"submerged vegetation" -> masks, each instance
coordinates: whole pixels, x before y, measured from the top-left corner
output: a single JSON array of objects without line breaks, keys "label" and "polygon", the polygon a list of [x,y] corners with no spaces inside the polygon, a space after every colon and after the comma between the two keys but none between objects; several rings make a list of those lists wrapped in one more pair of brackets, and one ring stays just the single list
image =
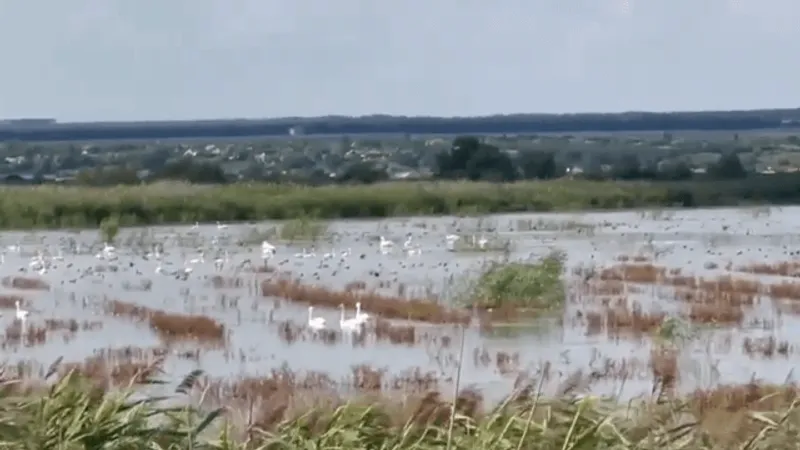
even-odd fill
[{"label": "submerged vegetation", "polygon": [[564,283],[562,279],[565,254],[554,252],[535,262],[492,262],[474,283],[470,290],[467,298],[470,304],[482,308],[522,308],[540,311],[550,311],[563,306],[565,298]]},{"label": "submerged vegetation", "polygon": [[304,241],[315,242],[324,237],[328,231],[328,223],[306,216],[296,218],[286,221],[277,228],[277,238],[281,241],[293,242]]}]

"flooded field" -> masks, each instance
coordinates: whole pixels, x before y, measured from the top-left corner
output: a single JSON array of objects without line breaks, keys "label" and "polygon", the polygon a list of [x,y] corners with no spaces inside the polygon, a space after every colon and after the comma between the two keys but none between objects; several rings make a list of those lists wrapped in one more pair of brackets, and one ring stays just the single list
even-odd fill
[{"label": "flooded field", "polygon": [[[650,392],[655,380],[669,378],[677,389],[688,390],[757,379],[779,383],[790,377],[799,340],[800,295],[797,222],[800,208],[776,208],[489,216],[477,218],[415,218],[318,224],[302,238],[280,239],[279,223],[217,224],[121,230],[113,244],[105,244],[98,230],[2,234],[2,344],[5,361],[32,377],[56,360],[119,377],[153,365],[176,380],[197,368],[221,384],[281,375],[300,385],[350,391],[415,387],[451,391],[453,383],[476,388],[497,399],[521,378],[534,378],[553,389],[578,370],[593,379],[592,390],[630,397]],[[463,307],[465,292],[491,263],[535,262],[556,251],[564,256],[565,302],[555,311],[497,310]],[[368,317],[356,320],[356,302]]]}]

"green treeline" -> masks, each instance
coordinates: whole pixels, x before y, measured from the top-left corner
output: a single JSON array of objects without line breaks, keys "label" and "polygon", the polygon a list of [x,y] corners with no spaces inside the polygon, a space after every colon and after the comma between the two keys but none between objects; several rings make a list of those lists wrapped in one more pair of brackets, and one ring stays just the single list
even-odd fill
[{"label": "green treeline", "polygon": [[685,181],[681,182],[598,181],[564,179],[502,183],[457,181],[406,183],[382,183],[371,185],[336,185],[313,187],[295,185],[255,183],[219,185],[195,185],[173,182],[105,188],[49,185],[30,187],[7,187],[0,190],[0,228],[19,228],[97,227],[106,217],[115,217],[124,225],[146,225],[203,221],[250,221],[304,217],[329,218],[377,218],[404,215],[476,214],[533,211],[600,210],[647,207],[687,207],[737,205],[748,203],[792,203],[800,196],[800,177],[773,175],[726,182]]},{"label": "green treeline", "polygon": [[302,118],[294,117],[258,120],[223,120],[150,122],[42,123],[16,122],[0,127],[0,141],[73,141],[138,139],[202,138],[272,136],[287,136],[290,130],[307,135],[442,134],[560,133],[593,131],[604,132],[637,131],[720,130],[736,131],[781,128],[800,120],[800,109],[766,109],[742,111],[656,112],[553,114],[516,114],[475,117],[414,117],[379,115],[357,117],[329,116]]}]

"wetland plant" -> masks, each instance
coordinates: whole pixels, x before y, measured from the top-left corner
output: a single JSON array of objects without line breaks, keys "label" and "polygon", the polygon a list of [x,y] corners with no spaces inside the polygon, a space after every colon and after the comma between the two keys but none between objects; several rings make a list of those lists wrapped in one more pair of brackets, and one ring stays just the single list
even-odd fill
[{"label": "wetland plant", "polygon": [[496,252],[509,253],[514,249],[511,240],[503,238],[496,234],[488,236],[484,234],[479,235],[475,234],[457,234],[451,236],[458,236],[457,240],[453,237],[453,241],[450,247],[452,252]]},{"label": "wetland plant", "polygon": [[293,242],[316,242],[325,237],[328,231],[328,223],[324,221],[318,220],[308,216],[304,216],[298,218],[289,220],[283,223],[278,227],[277,234],[278,239],[282,241]]},{"label": "wetland plant", "polygon": [[536,449],[664,449],[703,450],[730,448],[753,450],[795,448],[800,422],[798,387],[751,383],[698,390],[683,398],[671,395],[668,388],[677,371],[673,351],[656,351],[650,368],[657,379],[656,400],[645,398],[619,404],[613,398],[576,395],[577,386],[590,382],[577,373],[560,386],[556,395],[543,395],[542,382],[522,384],[496,406],[488,408],[478,391],[463,389],[450,401],[433,389],[405,395],[381,395],[381,373],[368,367],[354,367],[354,383],[369,396],[345,398],[325,389],[304,389],[291,375],[278,371],[269,377],[224,383],[208,381],[199,369],[183,378],[172,397],[145,397],[133,387],[138,384],[159,384],[154,371],[142,366],[115,386],[99,381],[108,379],[110,366],[98,371],[54,363],[43,379],[49,383],[34,383],[28,378],[6,376],[0,390],[0,420],[3,426],[2,447],[12,449],[232,449],[318,449],[471,450],[489,448],[503,450]]},{"label": "wetland plant", "polygon": [[555,250],[537,262],[491,262],[471,287],[467,300],[471,305],[483,309],[493,309],[522,308],[543,311],[549,311],[559,308],[564,304],[565,296],[565,290],[562,278],[564,270],[564,253]]},{"label": "wetland plant", "polygon": [[119,232],[120,226],[120,221],[118,216],[110,216],[103,219],[100,223],[100,234],[103,242],[109,243],[113,243]]}]

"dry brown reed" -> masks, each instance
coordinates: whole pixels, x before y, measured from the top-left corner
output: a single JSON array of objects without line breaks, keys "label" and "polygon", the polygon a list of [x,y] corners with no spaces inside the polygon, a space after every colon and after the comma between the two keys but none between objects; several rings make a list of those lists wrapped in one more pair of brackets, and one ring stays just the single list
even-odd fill
[{"label": "dry brown reed", "polygon": [[106,302],[104,310],[108,315],[118,317],[126,317],[136,321],[147,322],[149,326],[165,344],[174,344],[180,342],[191,341],[205,346],[224,347],[227,340],[227,333],[224,325],[207,316],[201,315],[193,315],[167,312],[117,300],[111,300]]},{"label": "dry brown reed", "polygon": [[16,306],[16,302],[20,302],[20,304],[24,304],[24,300],[23,297],[14,295],[0,295],[0,309],[14,309]]},{"label": "dry brown reed", "polygon": [[742,346],[744,354],[752,358],[756,357],[765,358],[771,358],[777,355],[787,357],[791,351],[792,348],[788,341],[779,341],[773,336],[761,338],[752,338],[748,337],[744,339]]},{"label": "dry brown reed", "polygon": [[73,371],[85,376],[99,385],[108,387],[133,384],[145,384],[158,378],[163,372],[164,357],[138,359],[134,357],[122,357],[110,358],[106,355],[93,355],[78,363],[66,363],[61,366],[60,370],[63,375]]},{"label": "dry brown reed", "polygon": [[281,298],[311,305],[335,309],[342,305],[351,309],[355,307],[356,303],[360,302],[362,310],[375,314],[387,319],[397,319],[433,323],[451,323],[468,324],[470,320],[470,315],[467,311],[449,309],[436,303],[435,300],[409,299],[382,295],[376,292],[354,291],[337,291],[321,286],[303,284],[298,280],[283,279],[266,280],[261,283],[262,295]]},{"label": "dry brown reed", "polygon": [[790,277],[800,277],[800,263],[792,261],[786,261],[788,262],[765,263],[755,263],[742,266],[736,268],[736,271],[760,275],[766,275]]},{"label": "dry brown reed", "polygon": [[282,321],[276,324],[279,338],[285,343],[289,345],[299,341],[311,341],[318,342],[328,345],[337,345],[346,340],[354,346],[363,346],[369,339],[394,345],[411,346],[422,343],[429,345],[445,338],[449,344],[451,338],[426,331],[420,332],[414,325],[395,324],[383,319],[376,319],[365,325],[360,333],[343,332],[333,329],[311,330],[304,324],[298,324],[290,320]]},{"label": "dry brown reed", "polygon": [[634,303],[631,308],[618,306],[605,309],[603,313],[590,312],[587,314],[587,322],[596,324],[599,322],[605,324],[605,328],[609,335],[613,336],[632,335],[636,337],[641,337],[650,334],[659,328],[666,317],[666,313],[649,313],[643,310],[639,303]]},{"label": "dry brown reed", "polygon": [[753,420],[753,411],[770,411],[785,410],[790,407],[799,399],[800,388],[795,385],[775,385],[760,383],[755,380],[747,384],[718,386],[712,389],[697,390],[689,396],[689,404],[694,415],[698,418],[701,429],[718,445],[714,448],[742,448],[741,443],[746,442],[758,433],[762,428],[758,422]]},{"label": "dry brown reed", "polygon": [[681,275],[679,269],[670,269],[650,264],[635,265],[631,264],[622,264],[601,270],[599,274],[599,280],[633,283],[670,286],[676,289],[676,298],[685,302],[735,306],[751,306],[756,304],[760,296],[767,296],[773,299],[779,299],[800,300],[800,283],[794,283],[787,281],[771,283],[766,283],[755,279],[734,277],[730,275],[725,275],[714,278],[709,278]]},{"label": "dry brown reed", "polygon": [[14,276],[8,276],[3,278],[0,283],[3,287],[22,290],[49,290],[50,286],[47,282],[39,278],[35,278]]}]

